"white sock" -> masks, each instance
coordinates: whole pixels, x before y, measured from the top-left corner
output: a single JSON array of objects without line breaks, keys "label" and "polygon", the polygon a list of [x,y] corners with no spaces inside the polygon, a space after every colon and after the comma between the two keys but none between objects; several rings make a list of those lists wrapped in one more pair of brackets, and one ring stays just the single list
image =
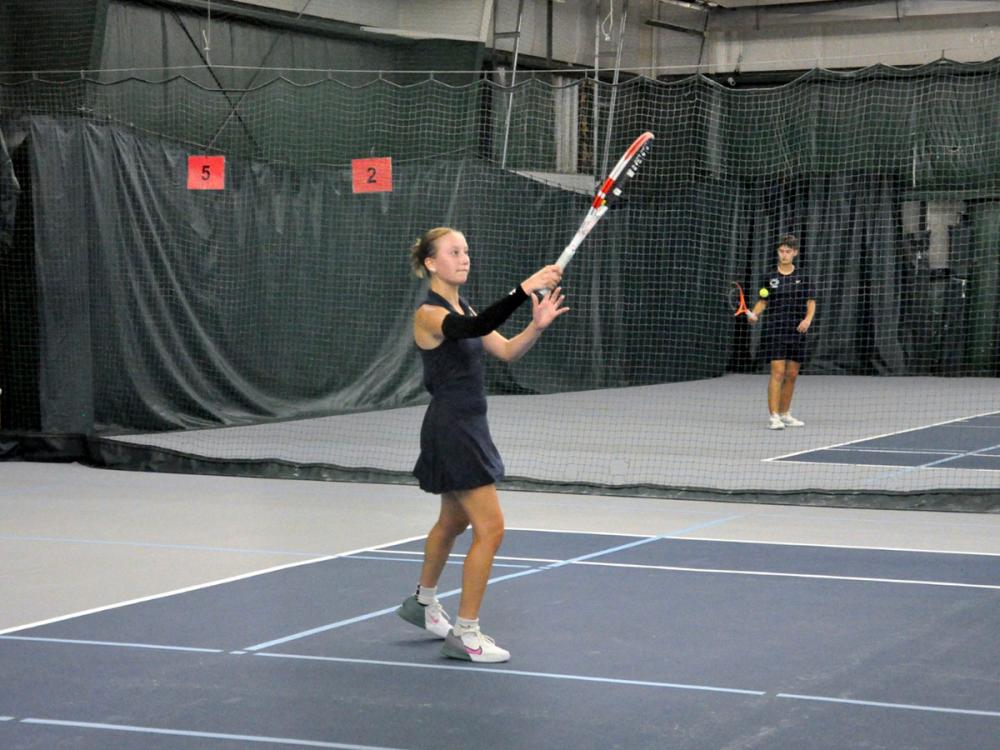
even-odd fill
[{"label": "white sock", "polygon": [[417,591],[417,602],[425,606],[434,602],[436,598],[437,587],[425,587],[418,584]]},{"label": "white sock", "polygon": [[469,619],[457,617],[453,628],[457,636],[467,632],[478,630],[479,626],[479,618]]}]

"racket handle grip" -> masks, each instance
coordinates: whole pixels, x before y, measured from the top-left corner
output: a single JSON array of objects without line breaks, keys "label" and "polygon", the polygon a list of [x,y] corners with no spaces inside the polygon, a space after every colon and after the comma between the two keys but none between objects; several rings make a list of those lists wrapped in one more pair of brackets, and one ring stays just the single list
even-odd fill
[{"label": "racket handle grip", "polygon": [[[579,247],[590,232],[607,210],[607,204],[603,204],[599,208],[590,210],[584,220],[576,234],[560,255],[556,262],[560,269],[564,270],[574,256]],[[543,298],[548,294],[550,290],[545,289],[537,290]]]}]

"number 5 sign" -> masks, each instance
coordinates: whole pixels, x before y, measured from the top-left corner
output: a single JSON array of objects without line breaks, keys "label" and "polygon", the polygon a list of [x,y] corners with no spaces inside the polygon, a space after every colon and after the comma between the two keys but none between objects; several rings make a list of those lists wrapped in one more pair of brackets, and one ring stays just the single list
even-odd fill
[{"label": "number 5 sign", "polygon": [[354,193],[381,192],[389,192],[393,191],[392,178],[391,157],[378,158],[352,159],[352,180]]},{"label": "number 5 sign", "polygon": [[189,190],[223,190],[225,186],[225,156],[188,156],[188,171],[187,186]]}]

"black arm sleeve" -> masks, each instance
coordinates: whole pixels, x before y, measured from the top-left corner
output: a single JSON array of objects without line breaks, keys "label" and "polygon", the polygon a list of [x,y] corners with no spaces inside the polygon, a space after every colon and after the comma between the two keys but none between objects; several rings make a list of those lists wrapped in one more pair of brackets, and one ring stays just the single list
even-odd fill
[{"label": "black arm sleeve", "polygon": [[475,316],[460,316],[450,312],[442,321],[442,331],[445,338],[453,340],[483,336],[495,330],[507,320],[510,315],[529,297],[518,284],[511,292]]}]

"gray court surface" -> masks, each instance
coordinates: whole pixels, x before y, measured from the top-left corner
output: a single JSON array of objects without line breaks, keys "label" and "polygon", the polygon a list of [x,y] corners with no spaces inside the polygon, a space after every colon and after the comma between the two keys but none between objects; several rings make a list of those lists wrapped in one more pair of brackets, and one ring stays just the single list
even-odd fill
[{"label": "gray court surface", "polygon": [[[793,507],[505,492],[508,530],[482,613],[484,626],[514,653],[508,665],[480,666],[441,659],[438,642],[392,614],[417,577],[423,533],[434,516],[436,501],[409,487],[176,476],[13,463],[3,465],[0,618],[0,748],[563,748],[995,748],[1000,718],[1000,515]],[[440,585],[444,604],[454,612],[464,538]]]},{"label": "gray court surface", "polygon": [[[538,396],[499,396],[489,398],[491,431],[505,461],[508,477],[560,483],[611,486],[650,485],[742,491],[852,490],[875,492],[910,492],[941,489],[979,489],[1000,492],[1000,473],[990,470],[1000,442],[948,443],[947,472],[935,465],[938,432],[921,433],[931,460],[906,464],[908,471],[886,471],[885,465],[873,465],[861,451],[837,453],[839,460],[774,460],[892,435],[1000,412],[1000,391],[994,378],[801,376],[797,387],[794,413],[807,423],[802,429],[766,430],[766,375],[729,375],[719,378],[661,385]],[[408,475],[415,461],[423,406],[333,417],[229,428],[117,437],[123,441],[221,460],[271,460],[381,470]]]}]

